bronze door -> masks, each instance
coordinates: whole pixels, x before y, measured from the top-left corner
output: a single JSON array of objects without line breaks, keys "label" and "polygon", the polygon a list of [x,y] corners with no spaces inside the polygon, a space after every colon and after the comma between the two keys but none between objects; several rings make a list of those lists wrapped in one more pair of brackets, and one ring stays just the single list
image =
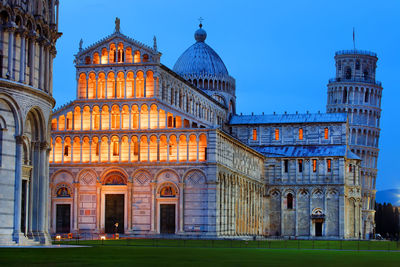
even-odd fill
[{"label": "bronze door", "polygon": [[175,232],[175,204],[161,204],[160,207],[160,232],[166,234],[174,234]]},{"label": "bronze door", "polygon": [[70,209],[71,205],[69,204],[57,204],[56,207],[56,232],[59,233],[70,233]]},{"label": "bronze door", "polygon": [[[105,233],[117,233],[115,232],[122,234],[124,233],[124,194],[106,194],[105,197]],[[117,228],[116,223],[118,223],[118,227]]]},{"label": "bronze door", "polygon": [[320,222],[315,222],[315,236],[322,236],[322,224],[324,223]]}]

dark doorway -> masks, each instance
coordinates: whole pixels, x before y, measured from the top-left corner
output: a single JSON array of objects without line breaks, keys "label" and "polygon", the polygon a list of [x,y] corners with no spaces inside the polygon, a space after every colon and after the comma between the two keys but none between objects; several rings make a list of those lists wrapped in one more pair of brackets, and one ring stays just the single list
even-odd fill
[{"label": "dark doorway", "polygon": [[315,236],[322,236],[322,224],[324,223],[320,222],[315,222]]},{"label": "dark doorway", "polygon": [[57,204],[56,207],[56,232],[59,233],[70,233],[70,204]]},{"label": "dark doorway", "polygon": [[161,204],[160,207],[160,232],[166,234],[174,234],[175,232],[175,204]]},{"label": "dark doorway", "polygon": [[[115,233],[117,229],[117,233],[123,234],[124,232],[124,194],[106,194],[105,201],[105,233]],[[116,230],[115,224],[118,223],[118,226]]]}]

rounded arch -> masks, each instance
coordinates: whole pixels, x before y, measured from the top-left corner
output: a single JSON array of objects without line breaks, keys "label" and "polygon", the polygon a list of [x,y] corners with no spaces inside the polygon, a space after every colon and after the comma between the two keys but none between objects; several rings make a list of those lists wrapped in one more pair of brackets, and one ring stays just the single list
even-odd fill
[{"label": "rounded arch", "polygon": [[104,185],[126,185],[128,182],[128,176],[127,176],[125,171],[121,170],[121,168],[114,168],[116,167],[109,169],[101,178],[101,184]]},{"label": "rounded arch", "polygon": [[63,180],[64,181],[70,178],[73,183],[75,180],[73,173],[68,170],[64,169],[60,169],[53,173],[50,178],[51,183],[58,183],[58,181],[56,181],[56,178],[59,178]]},{"label": "rounded arch", "polygon": [[186,184],[194,185],[203,184],[207,182],[207,179],[205,174],[202,170],[198,169],[189,169],[183,176],[183,182]]},{"label": "rounded arch", "polygon": [[12,113],[13,115],[15,126],[15,135],[18,136],[22,135],[23,131],[22,121],[22,117],[21,110],[19,106],[13,98],[7,94],[4,93],[0,93],[0,100],[4,101]]},{"label": "rounded arch", "polygon": [[42,111],[40,107],[34,106],[27,113],[24,123],[24,132],[25,134],[28,129],[26,129],[29,118],[34,125],[30,125],[32,126],[32,131],[36,130],[35,136],[31,136],[33,137],[37,140],[42,141],[46,141],[47,137],[46,135],[47,133],[46,128],[47,124]]},{"label": "rounded arch", "polygon": [[171,197],[175,197],[180,195],[180,192],[178,186],[174,183],[170,181],[165,181],[167,182],[163,182],[157,185],[157,187],[156,191],[158,196]]},{"label": "rounded arch", "polygon": [[105,168],[107,169],[103,170],[99,176],[100,178],[100,182],[103,183],[104,178],[110,173],[116,171],[114,172],[119,172],[125,177],[125,181],[127,181],[129,176],[129,174],[125,171],[126,170],[120,167],[114,166],[113,167]]},{"label": "rounded arch", "polygon": [[164,174],[174,173],[173,174],[173,176],[174,174],[177,181],[178,182],[182,181],[180,176],[175,170],[168,168],[167,169],[163,169],[157,172],[155,176],[154,175],[155,179],[154,181],[157,182],[163,179],[166,180],[170,181],[173,180],[170,176]]}]

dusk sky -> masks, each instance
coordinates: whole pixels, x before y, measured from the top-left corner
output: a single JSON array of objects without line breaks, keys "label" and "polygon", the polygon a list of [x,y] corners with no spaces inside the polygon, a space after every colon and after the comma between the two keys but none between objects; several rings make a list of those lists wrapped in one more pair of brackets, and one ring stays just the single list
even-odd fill
[{"label": "dusk sky", "polygon": [[155,0],[151,1],[93,0],[61,0],[59,30],[63,35],[56,44],[58,52],[54,64],[54,97],[58,107],[76,98],[76,74],[73,62],[74,56],[78,51],[79,41],[82,37],[84,48],[114,32],[114,21],[116,16],[121,19],[121,33],[152,47],[153,35],[157,36],[158,50],[163,54],[160,61],[171,69],[180,55],[195,42],[193,35],[199,24],[198,17],[204,17],[203,25],[208,35],[206,41],[221,57],[230,73],[236,80],[237,113],[250,114],[296,112],[325,112],[326,107],[328,79],[335,76],[334,52],[338,50],[353,49],[352,31],[355,27],[356,48],[376,52],[378,56],[377,80],[382,81],[383,89],[380,146],[378,169],[377,190],[400,188],[400,177],[397,167],[400,152],[399,129],[400,69],[400,30],[400,1],[393,0],[383,1],[307,1],[201,1]]}]

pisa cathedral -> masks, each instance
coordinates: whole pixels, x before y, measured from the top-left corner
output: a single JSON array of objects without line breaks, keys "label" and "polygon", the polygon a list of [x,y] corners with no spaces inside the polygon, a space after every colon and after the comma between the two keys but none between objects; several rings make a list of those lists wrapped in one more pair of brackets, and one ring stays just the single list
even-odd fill
[{"label": "pisa cathedral", "polygon": [[[20,81],[18,74],[9,76],[8,58],[4,54],[10,43],[14,50],[18,47],[5,29],[1,33],[3,62],[0,92],[4,97],[8,84],[36,90],[34,94],[49,102],[34,107],[29,128],[44,124],[40,135],[22,131],[17,138],[15,123],[10,125],[13,109],[0,109],[1,135],[1,172],[8,173],[7,184],[1,183],[0,191],[13,195],[0,194],[0,202],[9,205],[8,209],[1,211],[0,221],[9,223],[9,230],[1,229],[1,238],[18,243],[15,233],[21,238],[44,243],[38,236],[61,233],[88,234],[92,235],[116,232],[132,236],[164,236],[212,238],[270,237],[322,238],[347,239],[370,238],[374,230],[374,205],[378,150],[381,84],[375,80],[377,54],[358,50],[336,52],[336,77],[328,82],[327,113],[303,114],[237,115],[236,110],[236,82],[219,56],[206,42],[207,35],[201,24],[194,34],[195,42],[180,56],[172,69],[162,64],[156,40],[150,47],[121,33],[120,22],[117,17],[113,33],[85,48],[80,44],[75,60],[77,86],[75,100],[51,112],[54,102],[51,96],[51,57],[40,59],[48,50],[37,47],[35,61],[35,77]],[[30,68],[17,61],[24,53],[10,61],[31,73]],[[22,105],[26,102],[4,98],[4,102]],[[53,44],[59,36],[56,28],[52,28]],[[45,110],[43,117],[36,118],[39,107]],[[49,25],[56,27],[56,14]],[[3,19],[3,30],[8,24],[10,19]],[[25,113],[16,110],[14,117]],[[10,88],[10,94],[17,92]],[[30,111],[23,105],[22,110]]]}]

